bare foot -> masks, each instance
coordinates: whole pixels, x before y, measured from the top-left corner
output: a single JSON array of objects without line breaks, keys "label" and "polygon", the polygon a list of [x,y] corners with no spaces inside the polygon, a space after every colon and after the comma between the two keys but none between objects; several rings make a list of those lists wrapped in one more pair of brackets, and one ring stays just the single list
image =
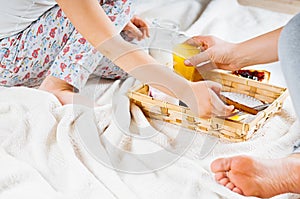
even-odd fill
[{"label": "bare foot", "polygon": [[284,193],[300,193],[300,154],[293,154],[293,155],[280,159],[263,159],[253,158],[246,156],[239,156],[228,158],[223,158],[213,161],[211,165],[211,169],[215,174],[216,181],[233,191],[242,195],[249,196],[255,196],[263,198],[267,198]]},{"label": "bare foot", "polygon": [[67,82],[52,76],[47,76],[38,89],[43,90],[49,92],[55,95],[61,103],[62,105],[71,104],[79,104],[84,105],[90,107],[94,107],[94,102],[91,100],[79,94],[73,92],[74,89],[72,85],[68,84]]}]

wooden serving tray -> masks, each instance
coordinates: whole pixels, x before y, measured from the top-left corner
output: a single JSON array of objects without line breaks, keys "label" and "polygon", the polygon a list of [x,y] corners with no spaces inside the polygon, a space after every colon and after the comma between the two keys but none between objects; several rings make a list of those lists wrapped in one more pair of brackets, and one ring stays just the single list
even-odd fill
[{"label": "wooden serving tray", "polygon": [[259,82],[254,80],[238,77],[229,73],[224,72],[217,70],[219,71],[212,71],[204,75],[206,79],[221,83],[223,87],[221,91],[230,92],[235,92],[248,95],[269,104],[267,108],[254,115],[249,114],[249,118],[239,121],[235,121],[227,118],[217,117],[206,119],[195,116],[189,108],[183,106],[171,104],[160,100],[155,99],[149,95],[149,85],[141,85],[136,88],[132,88],[128,93],[131,102],[139,106],[147,117],[160,120],[184,127],[195,131],[209,134],[227,140],[234,142],[238,142],[245,141],[252,137],[255,132],[271,117],[276,113],[281,110],[284,101],[288,95],[287,89],[276,86],[266,83]]}]

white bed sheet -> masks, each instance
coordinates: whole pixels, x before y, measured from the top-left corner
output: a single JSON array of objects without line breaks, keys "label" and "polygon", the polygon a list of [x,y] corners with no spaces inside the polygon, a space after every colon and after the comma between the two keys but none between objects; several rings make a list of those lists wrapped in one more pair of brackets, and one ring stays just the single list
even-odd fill
[{"label": "white bed sheet", "polygon": [[[51,94],[31,89],[21,88],[2,89],[0,93],[0,127],[1,131],[0,166],[0,199],[49,198],[122,198],[165,199],[172,198],[197,199],[201,198],[218,199],[222,198],[231,199],[241,199],[246,198],[233,193],[215,182],[209,168],[211,161],[218,157],[246,154],[267,158],[276,158],[284,156],[291,152],[293,143],[300,138],[299,127],[289,99],[288,98],[281,113],[270,119],[266,125],[258,131],[256,136],[248,142],[238,143],[218,142],[212,152],[204,158],[200,158],[202,146],[205,145],[206,136],[188,131],[184,132],[182,139],[176,139],[178,127],[168,124],[160,124],[161,130],[150,139],[143,140],[130,137],[120,130],[120,123],[125,124],[130,122],[129,108],[127,98],[122,98],[124,103],[117,105],[118,108],[128,113],[128,116],[116,121],[112,113],[116,107],[112,102],[115,94],[124,94],[135,82],[130,78],[123,84],[119,81],[112,82],[95,78],[90,80],[83,93],[96,101],[96,105],[93,109],[82,106],[61,106],[57,100]],[[213,0],[201,16],[187,32],[191,35],[198,34],[213,34],[230,41],[241,41],[285,24],[290,16],[257,9],[242,7],[233,0]],[[115,171],[103,164],[103,160],[107,158],[118,162],[122,168],[133,168],[130,163],[138,161],[133,155],[124,155],[126,151],[135,154],[149,154],[157,150],[167,151],[166,148],[173,149],[168,152],[180,158],[172,164],[162,169],[142,175]],[[140,127],[147,127],[147,122],[138,108],[131,106],[131,115],[135,117]],[[175,150],[182,148],[185,140],[193,139],[186,152],[178,156]],[[103,149],[102,163],[95,160],[97,155],[90,152]],[[96,139],[88,139],[97,144],[85,145],[82,141],[86,135]],[[139,161],[145,168],[152,167],[155,161]],[[286,194],[273,198],[299,198],[297,195]],[[281,75],[274,69],[272,76],[273,80]],[[110,149],[109,144],[119,147],[122,151]],[[142,135],[143,130],[136,133]],[[273,66],[278,68],[278,63]]]}]

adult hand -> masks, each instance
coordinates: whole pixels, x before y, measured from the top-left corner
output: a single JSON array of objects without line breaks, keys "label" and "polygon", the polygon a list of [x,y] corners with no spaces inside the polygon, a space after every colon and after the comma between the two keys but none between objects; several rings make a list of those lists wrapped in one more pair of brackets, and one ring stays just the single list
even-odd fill
[{"label": "adult hand", "polygon": [[211,81],[201,81],[197,82],[191,82],[192,94],[193,92],[192,96],[187,96],[183,97],[184,102],[185,102],[194,113],[201,117],[203,117],[207,118],[215,115],[220,116],[227,116],[231,114],[234,109],[234,106],[230,105],[230,106],[225,105],[219,97],[222,86],[218,83]]},{"label": "adult hand", "polygon": [[237,45],[235,44],[224,41],[216,37],[210,36],[194,36],[186,41],[188,44],[199,47],[201,48],[202,52],[186,60],[185,61],[185,65],[190,66],[196,66],[202,63],[206,63],[210,62],[213,64],[206,64],[198,68],[202,68],[201,70],[207,69],[208,70],[216,68],[233,71],[240,69],[242,67],[235,58],[235,54],[240,52],[235,51]]},{"label": "adult hand", "polygon": [[124,28],[123,31],[129,39],[136,39],[139,41],[146,38],[150,36],[149,33],[149,27],[147,23],[142,19],[137,16],[134,16],[130,21]]}]

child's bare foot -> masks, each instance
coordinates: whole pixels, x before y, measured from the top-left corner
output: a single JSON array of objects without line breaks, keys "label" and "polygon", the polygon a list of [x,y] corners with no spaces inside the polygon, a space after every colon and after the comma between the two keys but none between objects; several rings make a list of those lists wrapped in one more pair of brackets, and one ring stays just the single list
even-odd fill
[{"label": "child's bare foot", "polygon": [[49,92],[55,95],[61,103],[62,105],[71,104],[79,104],[84,105],[89,107],[93,107],[94,103],[89,99],[83,96],[73,92],[74,88],[71,85],[64,81],[55,77],[49,76],[47,76],[38,89],[43,90]]},{"label": "child's bare foot", "polygon": [[237,193],[247,196],[254,196],[266,198],[285,193],[300,193],[300,154],[293,154],[293,155],[280,159],[257,159],[245,156],[239,156],[228,158],[223,158],[213,161],[211,165],[211,169],[215,174],[216,181]]}]

